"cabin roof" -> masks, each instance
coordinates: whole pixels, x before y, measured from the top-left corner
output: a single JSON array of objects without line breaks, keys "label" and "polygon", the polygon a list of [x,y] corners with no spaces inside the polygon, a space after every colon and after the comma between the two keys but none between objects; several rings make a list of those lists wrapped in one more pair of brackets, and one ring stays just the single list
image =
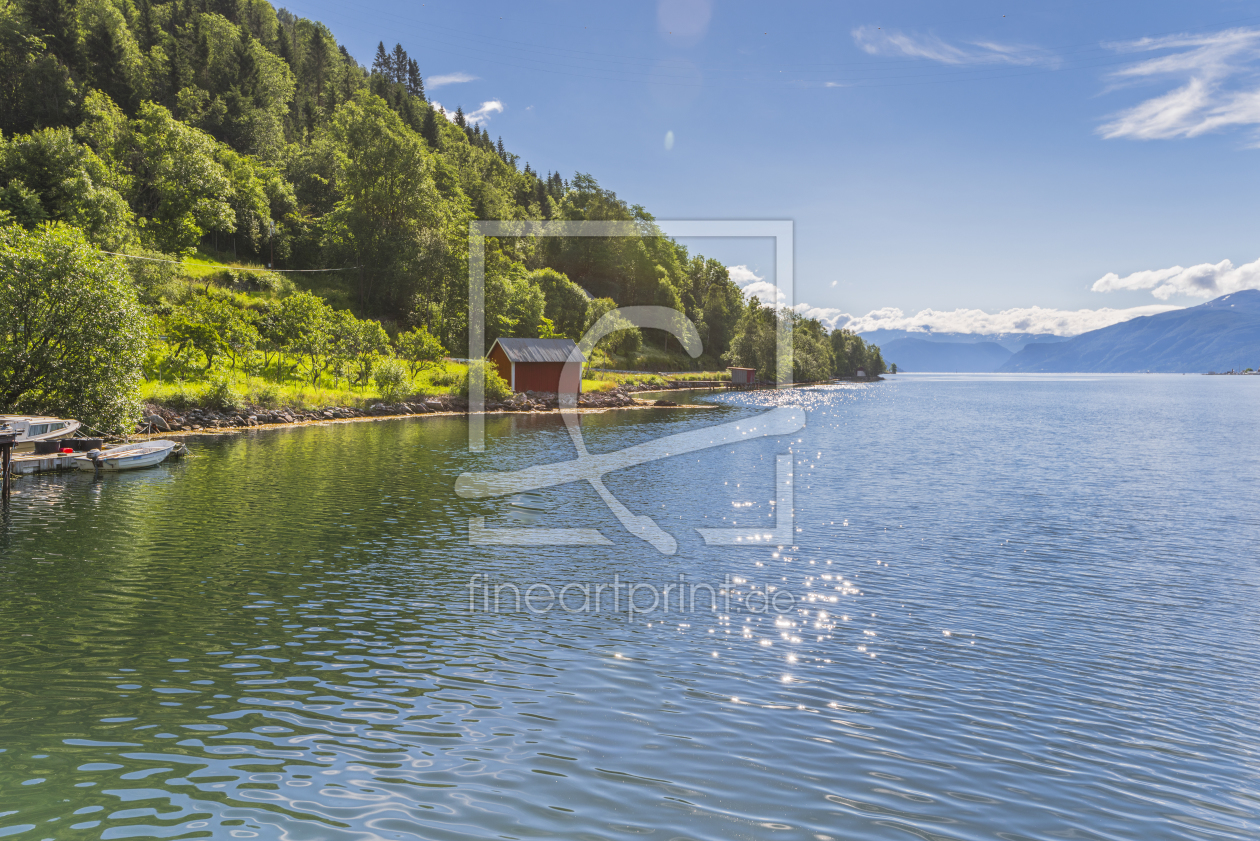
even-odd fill
[{"label": "cabin roof", "polygon": [[511,362],[566,362],[569,358],[570,351],[577,346],[570,338],[550,339],[516,338],[498,338],[495,343],[500,347]]}]

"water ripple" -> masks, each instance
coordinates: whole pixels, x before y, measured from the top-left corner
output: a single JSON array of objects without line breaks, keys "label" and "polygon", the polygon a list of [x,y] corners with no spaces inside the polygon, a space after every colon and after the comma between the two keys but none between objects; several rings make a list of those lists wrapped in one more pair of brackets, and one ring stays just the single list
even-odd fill
[{"label": "water ripple", "polygon": [[[808,427],[794,436],[640,465],[606,479],[610,492],[678,538],[679,555],[664,557],[624,531],[589,486],[543,490],[545,527],[599,526],[613,546],[490,551],[467,545],[467,517],[512,525],[496,500],[462,501],[451,492],[458,474],[572,457],[567,434],[554,417],[489,418],[487,455],[468,453],[462,421],[432,418],[299,429],[199,440],[186,462],[132,475],[25,478],[0,527],[0,837],[339,839],[510,837],[1054,839],[1172,838],[1245,839],[1260,835],[1256,492],[1260,463],[1255,447],[1222,447],[1219,433],[1255,441],[1260,397],[1239,378],[1125,377],[1040,378],[903,377],[887,382],[702,396],[719,408],[587,414],[581,422],[591,452],[604,452],[785,404],[805,407]],[[623,611],[481,612],[468,587],[474,572],[497,584],[703,581],[733,594],[722,610],[630,616]],[[779,548],[707,548],[693,529],[765,522],[774,514],[773,457],[789,450],[795,458],[797,543]],[[789,591],[797,606],[781,617],[754,612],[749,596]]]}]

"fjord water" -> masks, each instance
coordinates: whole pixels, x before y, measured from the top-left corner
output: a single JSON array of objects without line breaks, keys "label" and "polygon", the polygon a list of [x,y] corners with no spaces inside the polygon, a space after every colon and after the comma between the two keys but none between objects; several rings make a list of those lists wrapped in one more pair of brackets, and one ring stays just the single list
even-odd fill
[{"label": "fjord water", "polygon": [[[501,501],[461,501],[451,489],[464,470],[505,470],[572,457],[573,447],[555,417],[490,417],[485,454],[470,454],[461,418],[339,424],[191,440],[192,458],[138,474],[25,478],[0,524],[0,836],[19,838],[619,838],[1240,839],[1260,837],[1260,511],[1260,378],[1156,376],[922,376],[878,383],[706,397],[716,408],[625,411],[583,416],[583,437],[599,453],[790,403],[807,410],[801,433],[669,458],[606,476],[607,488],[634,513],[650,515],[680,542],[669,557],[626,533],[589,484],[546,489],[536,528],[599,527],[611,546],[469,546],[468,517],[484,515],[486,528],[523,527]],[[728,608],[631,616],[622,610],[486,612],[471,575],[499,584],[726,582],[739,593]],[[796,544],[705,547],[694,528],[774,523],[774,454],[793,452]],[[756,612],[742,599],[773,587],[792,594],[797,608],[780,616]]]}]

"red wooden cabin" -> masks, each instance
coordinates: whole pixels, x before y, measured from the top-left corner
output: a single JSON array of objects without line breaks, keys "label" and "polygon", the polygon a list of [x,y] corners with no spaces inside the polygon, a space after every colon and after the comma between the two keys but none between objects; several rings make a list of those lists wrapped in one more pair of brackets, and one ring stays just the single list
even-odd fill
[{"label": "red wooden cabin", "polygon": [[560,377],[565,363],[576,346],[571,339],[500,338],[494,342],[488,355],[502,377],[507,381],[514,392],[537,391],[558,393],[560,389]]}]

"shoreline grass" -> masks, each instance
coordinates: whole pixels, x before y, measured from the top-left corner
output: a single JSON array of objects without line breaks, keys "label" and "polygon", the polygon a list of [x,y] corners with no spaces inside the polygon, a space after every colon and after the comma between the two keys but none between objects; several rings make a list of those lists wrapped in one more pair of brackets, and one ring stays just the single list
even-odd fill
[{"label": "shoreline grass", "polygon": [[[361,408],[384,400],[374,382],[360,387],[325,373],[314,383],[289,377],[278,383],[273,377],[221,369],[204,377],[151,379],[141,383],[140,396],[143,401],[176,407],[200,406],[228,408],[234,404],[262,406],[268,408],[286,407],[305,409],[341,406]],[[426,396],[449,395],[466,369],[466,364],[445,361],[418,373],[408,384],[406,390],[408,396]]]}]

